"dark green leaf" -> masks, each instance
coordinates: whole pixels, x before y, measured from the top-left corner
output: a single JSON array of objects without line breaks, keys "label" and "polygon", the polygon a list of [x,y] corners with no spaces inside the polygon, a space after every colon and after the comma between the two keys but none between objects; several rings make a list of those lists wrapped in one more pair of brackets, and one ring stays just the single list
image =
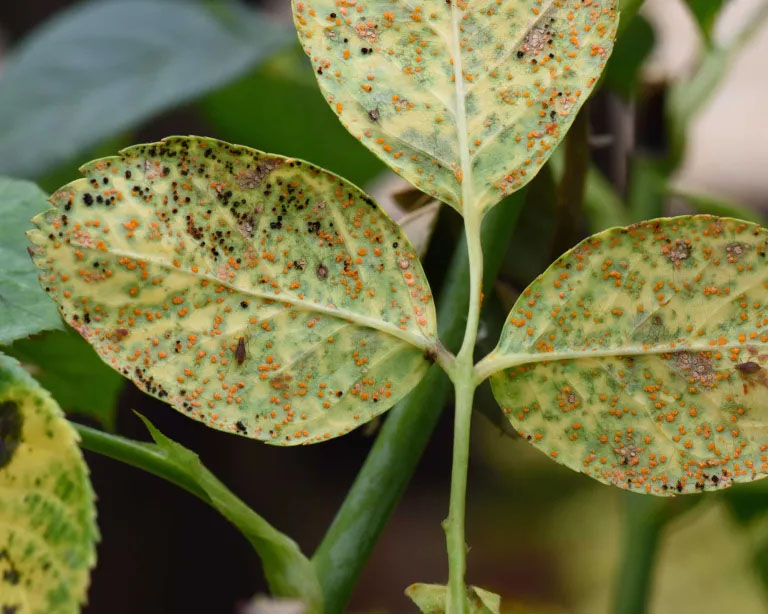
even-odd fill
[{"label": "dark green leaf", "polygon": [[725,3],[725,0],[687,0],[688,7],[696,20],[703,36],[707,42],[711,42],[712,30],[718,14]]},{"label": "dark green leaf", "polygon": [[[614,52],[605,72],[606,84],[612,89],[626,98],[630,98],[636,94],[639,83],[641,67],[653,48],[655,39],[653,30],[646,20],[637,15],[629,24],[617,42]],[[622,13],[622,23],[624,18]]]},{"label": "dark green leaf", "polygon": [[27,252],[28,243],[24,234],[31,226],[30,218],[50,207],[45,195],[37,186],[30,182],[0,177],[0,214],[2,218],[0,225],[0,310],[0,345],[9,343],[40,331],[62,327],[62,322],[54,304],[45,299],[38,280],[38,272]]},{"label": "dark green leaf", "polygon": [[114,430],[117,397],[125,381],[121,375],[106,365],[86,341],[72,331],[51,331],[30,339],[19,340],[4,350],[29,367],[32,374],[39,383],[50,392],[65,411],[84,414],[96,419],[105,429]]},{"label": "dark green leaf", "polygon": [[29,177],[36,176],[82,149],[130,127],[163,110],[191,99],[226,83],[293,38],[293,33],[231,3],[214,14],[201,3],[137,1],[125,2],[111,1],[82,3],[61,13],[35,31],[7,58],[0,80],[0,171]]}]

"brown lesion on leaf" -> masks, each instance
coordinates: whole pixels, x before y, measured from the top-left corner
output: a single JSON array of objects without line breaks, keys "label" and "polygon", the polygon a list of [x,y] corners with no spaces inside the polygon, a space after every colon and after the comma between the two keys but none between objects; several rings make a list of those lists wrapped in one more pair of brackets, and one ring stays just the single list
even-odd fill
[{"label": "brown lesion on leaf", "polygon": [[734,263],[741,259],[744,254],[748,251],[749,247],[748,245],[743,243],[737,242],[732,242],[725,247],[726,251],[728,262]]},{"label": "brown lesion on leaf", "polygon": [[619,464],[634,467],[640,463],[639,453],[643,451],[644,448],[639,447],[632,443],[626,445],[622,445],[621,447],[614,448],[614,451],[617,455],[619,459]]},{"label": "brown lesion on leaf", "polygon": [[7,400],[0,403],[0,468],[4,467],[10,463],[17,448],[21,441],[21,435],[23,420],[20,405],[15,401]]},{"label": "brown lesion on leaf", "polygon": [[716,373],[712,365],[710,356],[705,352],[699,352],[693,353],[684,351],[674,354],[675,365],[682,375],[687,378],[706,386],[711,387],[715,385],[717,378]]},{"label": "brown lesion on leaf", "polygon": [[261,162],[254,168],[241,170],[235,176],[235,183],[241,189],[256,189],[272,171],[280,167],[282,160],[278,159],[272,159]]},{"label": "brown lesion on leaf", "polygon": [[363,17],[360,22],[355,27],[357,34],[362,38],[370,43],[374,43],[378,41],[378,25]]},{"label": "brown lesion on leaf", "polygon": [[662,254],[666,256],[672,263],[679,267],[681,262],[688,259],[691,254],[692,248],[689,240],[676,239],[674,243],[670,242],[662,247]]}]

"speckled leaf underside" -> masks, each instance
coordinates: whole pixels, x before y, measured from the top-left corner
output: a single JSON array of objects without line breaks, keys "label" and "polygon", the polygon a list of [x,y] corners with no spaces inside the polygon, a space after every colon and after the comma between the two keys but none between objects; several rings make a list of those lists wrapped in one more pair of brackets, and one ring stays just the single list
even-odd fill
[{"label": "speckled leaf underside", "polygon": [[310,443],[341,435],[386,410],[418,383],[437,344],[434,303],[420,263],[403,233],[370,198],[350,183],[309,164],[209,139],[181,137],[122,150],[120,156],[94,161],[81,169],[85,176],[53,194],[55,208],[33,219],[38,229],[29,233],[43,286],[58,303],[64,319],[95,347],[102,358],[146,391],[209,426],[277,444]]},{"label": "speckled leaf underside", "polygon": [[470,206],[483,211],[529,181],[542,166],[566,132],[597,79],[613,47],[617,12],[615,0],[293,0],[294,18],[301,41],[312,62],[319,83],[329,103],[352,134],[412,184],[461,211]]},{"label": "speckled leaf underside", "polygon": [[606,231],[589,238],[558,260],[522,294],[509,316],[498,347],[478,368],[490,374],[495,396],[519,433],[559,462],[609,484],[653,494],[684,493],[727,487],[732,483],[764,477],[768,470],[768,369],[768,268],[766,264],[768,232],[755,225],[731,219],[700,216],[662,219]]},{"label": "speckled leaf underside", "polygon": [[67,614],[80,612],[80,603],[85,601],[90,569],[95,564],[95,543],[99,536],[95,521],[95,505],[87,469],[77,444],[77,435],[51,397],[13,359],[0,354],[0,611],[4,614]]}]

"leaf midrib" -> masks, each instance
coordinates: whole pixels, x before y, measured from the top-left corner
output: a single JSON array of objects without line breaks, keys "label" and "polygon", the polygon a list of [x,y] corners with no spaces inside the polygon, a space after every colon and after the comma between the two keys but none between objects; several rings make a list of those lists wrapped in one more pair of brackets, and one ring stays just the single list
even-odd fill
[{"label": "leaf midrib", "polygon": [[520,353],[500,354],[495,351],[489,354],[476,365],[476,376],[479,382],[503,370],[527,364],[557,362],[590,358],[623,357],[650,356],[665,354],[708,352],[718,351],[726,352],[732,349],[744,349],[747,345],[768,351],[768,343],[759,342],[754,343],[696,346],[679,345],[674,348],[666,347],[657,347],[646,350],[636,346],[625,346],[603,350],[554,352],[548,353]]},{"label": "leaf midrib", "polygon": [[[374,329],[399,339],[423,351],[434,348],[437,343],[437,338],[431,339],[408,330],[404,330],[390,323],[377,319],[336,307],[324,306],[281,293],[277,294],[260,292],[252,289],[245,289],[222,280],[216,276],[200,273],[195,273],[184,267],[177,267],[166,261],[128,251],[109,248],[106,252],[117,257],[124,257],[153,264],[174,272],[179,272],[196,279],[206,280],[215,283],[244,295],[274,302],[288,303],[299,309],[325,314],[363,326]],[[90,251],[100,251],[95,248],[78,243],[79,248]]]}]

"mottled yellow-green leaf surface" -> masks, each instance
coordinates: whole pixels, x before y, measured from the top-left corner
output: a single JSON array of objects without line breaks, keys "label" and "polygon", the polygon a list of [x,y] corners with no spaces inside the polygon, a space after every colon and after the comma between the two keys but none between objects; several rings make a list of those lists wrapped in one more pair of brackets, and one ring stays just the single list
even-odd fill
[{"label": "mottled yellow-green leaf surface", "polygon": [[77,445],[77,435],[47,391],[41,388],[13,359],[0,354],[0,611],[4,614],[76,614],[85,600],[90,570],[95,562],[95,546],[98,536],[95,520],[95,505],[87,468]]},{"label": "mottled yellow-green leaf surface", "polygon": [[119,156],[94,161],[81,169],[85,177],[62,188],[51,197],[55,208],[34,218],[37,229],[29,233],[44,289],[56,300],[66,321],[94,346],[103,359],[146,391],[209,426],[277,444],[310,443],[341,435],[386,410],[417,384],[437,350],[434,302],[420,263],[403,233],[369,197],[347,181],[302,161],[280,157],[210,139],[179,137],[123,150]]},{"label": "mottled yellow-green leaf surface", "polygon": [[597,79],[613,47],[617,12],[615,0],[293,0],[294,16],[299,35],[327,100],[351,133],[415,186],[461,211],[470,206],[482,211],[529,181],[542,166],[566,132]]},{"label": "mottled yellow-green leaf surface", "polygon": [[491,380],[495,396],[519,434],[557,461],[606,483],[651,494],[686,493],[723,488],[732,484],[764,477],[768,470],[768,265],[768,231],[753,224],[727,218],[691,216],[654,220],[593,235],[558,260],[524,292],[509,315],[498,347],[477,366],[480,376],[493,374]]},{"label": "mottled yellow-green leaf surface", "polygon": [[[447,587],[443,585],[416,583],[406,589],[405,593],[417,606],[423,614],[443,614],[447,611],[446,602],[448,595]],[[469,609],[469,614],[499,614],[501,603],[500,596],[484,589],[470,586],[467,590],[467,597]]]}]

